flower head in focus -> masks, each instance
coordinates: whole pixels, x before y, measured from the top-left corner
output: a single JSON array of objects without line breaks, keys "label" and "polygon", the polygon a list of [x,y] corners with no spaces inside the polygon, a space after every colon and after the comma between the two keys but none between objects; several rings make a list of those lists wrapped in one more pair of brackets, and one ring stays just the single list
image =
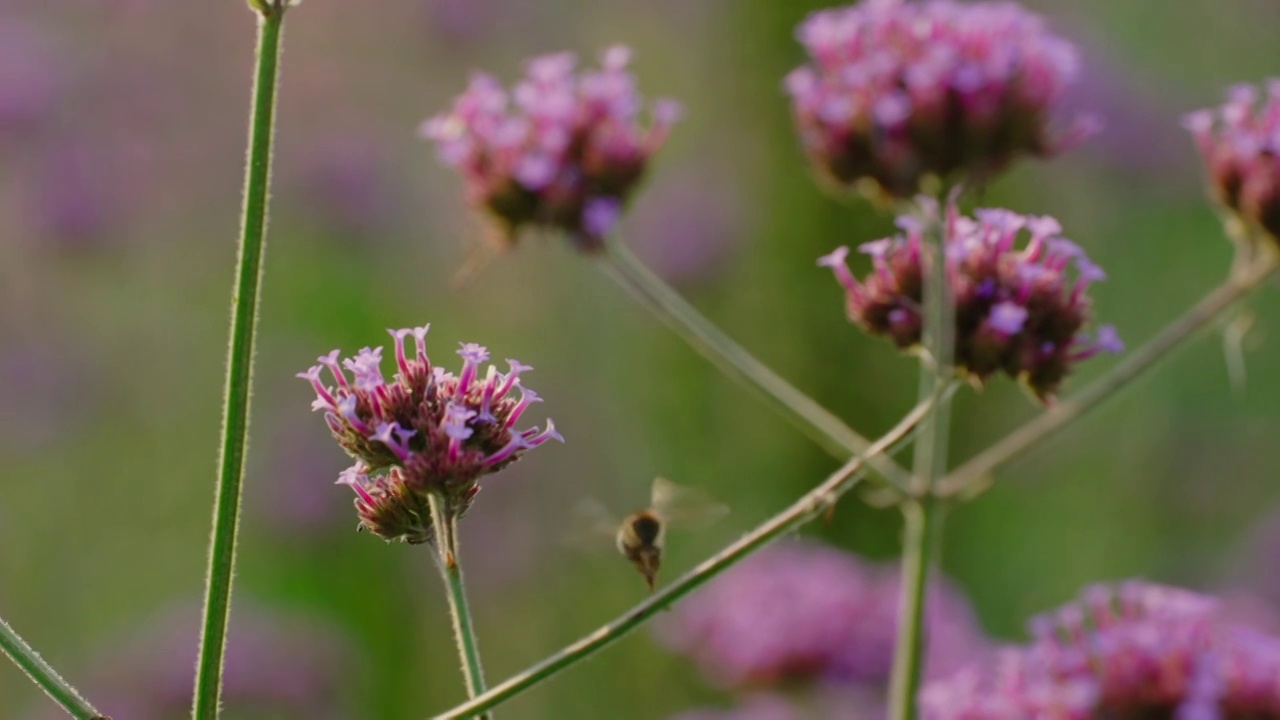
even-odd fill
[{"label": "flower head in focus", "polygon": [[396,372],[389,381],[381,374],[382,348],[365,348],[339,364],[338,350],[319,358],[318,364],[298,376],[310,382],[317,395],[312,409],[323,411],[326,423],[339,444],[357,463],[341,473],[338,482],[349,485],[357,495],[355,503],[363,528],[387,540],[423,543],[433,539],[427,495],[433,493],[445,500],[446,512],[456,519],[466,511],[479,489],[478,480],[518,460],[525,452],[552,439],[563,441],[550,419],[543,428],[516,428],[528,408],[541,398],[522,385],[521,374],[533,369],[509,358],[505,374],[492,365],[481,371],[490,354],[485,347],[465,342],[457,352],[464,362],[457,376],[430,363],[424,343],[429,326],[392,331]]},{"label": "flower head in focus", "polygon": [[1192,133],[1207,167],[1209,185],[1214,198],[1253,229],[1261,231],[1280,244],[1280,79],[1273,79],[1267,85],[1264,99],[1252,85],[1237,85],[1230,90],[1227,102],[1218,108],[1197,111],[1187,116],[1183,123]]},{"label": "flower head in focus", "polygon": [[1116,587],[1098,586],[1087,589],[1080,600],[1032,621],[1033,644],[1007,650],[991,672],[972,666],[949,680],[926,686],[921,696],[926,720],[994,720],[1008,718],[1040,718],[1133,720],[1155,718],[1243,720],[1280,717],[1280,639],[1225,621],[1214,598],[1175,588],[1134,581]]},{"label": "flower head in focus", "polygon": [[450,110],[429,119],[420,127],[423,135],[437,143],[441,159],[464,175],[469,201],[491,214],[499,223],[508,241],[514,242],[522,229],[533,227],[564,231],[579,250],[597,250],[620,220],[624,207],[641,179],[651,157],[663,145],[680,111],[672,100],[658,100],[647,110],[629,68],[630,50],[617,45],[604,52],[601,70],[577,71],[575,55],[566,52],[535,58],[527,62],[525,76],[509,93],[494,76],[477,72]]},{"label": "flower head in focus", "polygon": [[1059,133],[1051,130],[1051,121],[1068,85],[1076,79],[1079,62],[1074,46],[1046,30],[1043,19],[1012,2],[957,2],[953,0],[867,0],[856,5],[813,12],[796,30],[811,60],[790,74],[785,82],[804,149],[823,175],[842,187],[870,182],[879,195],[905,199],[920,191],[924,178],[952,179],[960,173],[993,174],[1021,155],[1049,156],[1070,147],[1097,129],[1097,119],[1081,118]]},{"label": "flower head in focus", "polygon": [[[713,684],[729,688],[774,686],[799,682],[878,686],[889,678],[895,637],[899,584],[897,572],[866,563],[845,552],[821,545],[798,543],[769,548],[750,557],[682,604],[658,629],[660,639],[673,650],[689,655]],[[946,583],[933,582],[926,615],[931,640],[926,669],[929,674],[949,673],[986,647],[966,600]]]},{"label": "flower head in focus", "polygon": [[[1024,216],[1004,209],[979,209],[971,219],[950,206],[944,226],[948,280],[955,296],[955,365],[977,384],[1000,370],[1022,381],[1041,400],[1051,398],[1074,364],[1102,351],[1119,352],[1124,348],[1113,327],[1103,326],[1091,334],[1084,330],[1091,317],[1088,285],[1106,277],[1077,244],[1062,237],[1060,224],[1051,217]],[[873,270],[859,281],[847,267],[848,248],[842,247],[819,260],[819,264],[832,269],[846,293],[846,309],[851,320],[871,334],[887,336],[901,349],[913,348],[921,342],[923,269],[927,248],[923,238],[927,222],[905,215],[897,220],[902,234],[864,244],[858,249],[872,259]],[[1019,237],[1025,230],[1030,239],[1020,248]]]}]

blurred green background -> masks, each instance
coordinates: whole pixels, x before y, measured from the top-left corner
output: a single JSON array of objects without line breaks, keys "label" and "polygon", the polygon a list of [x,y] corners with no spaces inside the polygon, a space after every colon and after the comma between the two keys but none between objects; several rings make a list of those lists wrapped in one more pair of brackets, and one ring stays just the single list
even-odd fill
[{"label": "blurred green background", "polygon": [[[540,0],[396,0],[359,4],[306,0],[287,21],[272,215],[235,607],[239,625],[253,612],[304,620],[330,633],[332,717],[413,719],[444,709],[464,696],[439,583],[426,550],[357,535],[349,490],[331,484],[346,462],[308,406],[312,391],[294,376],[323,352],[386,343],[385,328],[432,323],[429,348],[441,359],[460,341],[477,341],[538,368],[529,378],[569,442],[546,447],[490,481],[462,530],[477,625],[491,681],[508,676],[642,599],[643,582],[609,547],[587,554],[560,543],[575,501],[591,495],[624,512],[643,503],[654,474],[707,488],[735,511],[714,529],[672,538],[665,576],[670,578],[781,507],[835,467],[834,461],[724,378],[561,243],[529,239],[459,290],[451,282],[479,234],[455,179],[414,130],[463,88],[469,69],[483,67],[509,82],[529,55],[569,48],[588,58],[615,41],[632,45],[643,91],[680,98],[687,111],[625,224],[636,250],[742,344],[868,435],[887,429],[914,402],[915,364],[846,323],[840,293],[816,256],[891,232],[891,218],[818,192],[794,140],[780,79],[803,58],[791,30],[819,2],[785,0]],[[0,0],[0,594],[0,612],[74,682],[117,685],[123,648],[198,605],[209,529],[254,20],[240,1],[192,4],[137,0],[77,4]],[[949,518],[942,560],[994,637],[1019,638],[1028,615],[1064,601],[1086,582],[1135,576],[1211,589],[1278,571],[1249,565],[1244,547],[1280,503],[1278,297],[1270,288],[1257,299],[1245,389],[1233,391],[1217,337],[1199,340],[1052,442],[1000,472],[994,490]],[[1224,277],[1231,253],[1201,192],[1198,157],[1177,124],[1183,112],[1218,101],[1226,84],[1277,74],[1280,11],[1269,1],[1042,0],[1031,4],[1082,46],[1087,70],[1071,104],[1103,113],[1109,129],[1079,151],[1048,163],[1025,163],[989,189],[981,203],[1055,215],[1111,276],[1094,290],[1098,312],[1135,347]],[[509,704],[509,718],[656,718],[721,697],[643,631]],[[966,458],[1038,411],[1014,385],[1004,380],[959,397],[952,448]],[[898,515],[847,501],[831,526],[808,531],[877,559],[898,553]],[[21,717],[47,703],[18,671],[0,664],[0,718]],[[167,676],[183,693],[196,641],[194,624],[177,622]],[[1115,361],[1097,359],[1068,382],[1067,394]],[[238,708],[228,718],[294,717]]]}]

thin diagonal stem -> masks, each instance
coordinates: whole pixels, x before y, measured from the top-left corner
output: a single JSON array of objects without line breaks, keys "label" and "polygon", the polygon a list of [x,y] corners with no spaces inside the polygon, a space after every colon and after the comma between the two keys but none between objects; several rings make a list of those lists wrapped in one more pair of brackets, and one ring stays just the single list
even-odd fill
[{"label": "thin diagonal stem", "polygon": [[1191,309],[1168,325],[1157,335],[1102,377],[1077,394],[1038,416],[953,471],[937,485],[938,496],[946,498],[963,494],[971,486],[999,466],[1027,451],[1046,438],[1064,428],[1120,389],[1153,367],[1179,345],[1227,314],[1276,273],[1277,261],[1274,255],[1267,255],[1234,272],[1228,280],[1207,295]]},{"label": "thin diagonal stem", "polygon": [[[829,411],[790,384],[753,356],[702,315],[629,251],[620,237],[615,235],[608,242],[599,264],[611,277],[700,353],[729,376],[758,394],[775,410],[807,434],[833,456],[841,461],[857,455],[866,455],[871,443]],[[906,491],[911,476],[888,457],[873,455],[869,461],[872,469],[900,490]]]},{"label": "thin diagonal stem", "polygon": [[52,699],[72,716],[78,720],[108,720],[98,711],[69,684],[28,644],[2,619],[0,619],[0,649]]},{"label": "thin diagonal stem", "polygon": [[[485,682],[478,645],[471,618],[458,550],[457,517],[445,507],[445,500],[433,492],[429,497],[438,554],[438,566],[447,589],[447,595],[454,635],[462,664],[462,669],[469,699],[474,698],[485,692]],[[491,718],[491,714],[485,713],[482,717]]]},{"label": "thin diagonal stem", "polygon": [[285,12],[284,0],[251,2],[257,14],[258,34],[241,231],[232,300],[232,314],[225,389],[218,478],[209,553],[203,621],[193,703],[193,717],[197,720],[214,720],[218,714],[226,631],[228,620],[247,437],[252,378],[253,349],[262,275],[262,258],[265,242],[272,139],[282,24]]},{"label": "thin diagonal stem", "polygon": [[934,483],[946,472],[950,423],[950,393],[944,390],[953,384],[954,303],[948,278],[943,220],[934,219],[927,235],[932,241],[923,253],[929,264],[924,286],[924,343],[927,354],[921,361],[919,393],[922,400],[941,394],[935,411],[923,421],[915,447],[912,497],[903,502],[904,536],[898,627],[890,689],[890,717],[894,720],[914,720],[917,714],[916,701],[925,655],[925,611],[928,579],[941,526],[941,507],[933,496]]},{"label": "thin diagonal stem", "polygon": [[[715,555],[701,563],[618,618],[468,702],[436,716],[437,720],[455,720],[472,717],[507,700],[607,647],[692,591],[757,550],[819,516],[864,476],[864,457],[854,457],[821,484],[794,503]],[[927,402],[919,404],[891,430],[868,448],[866,455],[873,456],[892,451],[909,438],[917,424],[931,412],[938,398],[930,398]]]}]

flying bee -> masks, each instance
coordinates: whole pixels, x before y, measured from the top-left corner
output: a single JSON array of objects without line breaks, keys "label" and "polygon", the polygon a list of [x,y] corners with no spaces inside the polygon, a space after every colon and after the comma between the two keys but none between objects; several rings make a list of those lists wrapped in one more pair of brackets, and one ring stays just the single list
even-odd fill
[{"label": "flying bee", "polygon": [[586,521],[588,534],[596,537],[612,535],[618,552],[635,566],[644,578],[651,592],[655,589],[656,577],[661,564],[667,529],[672,526],[691,526],[711,523],[728,513],[728,506],[713,501],[697,489],[680,485],[660,477],[653,480],[649,507],[636,510],[619,522],[598,501],[588,500],[580,504],[577,511],[581,519]]}]

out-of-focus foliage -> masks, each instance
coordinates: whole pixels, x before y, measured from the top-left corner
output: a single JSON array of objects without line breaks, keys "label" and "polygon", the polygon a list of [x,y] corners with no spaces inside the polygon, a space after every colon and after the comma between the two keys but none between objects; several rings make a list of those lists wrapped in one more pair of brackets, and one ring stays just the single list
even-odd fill
[{"label": "out-of-focus foliage", "polygon": [[[670,578],[814,484],[835,463],[635,307],[589,263],[555,242],[528,242],[494,259],[463,288],[452,283],[483,231],[466,212],[458,181],[414,130],[464,88],[472,67],[515,79],[524,57],[567,48],[589,58],[616,41],[632,46],[644,90],[680,99],[686,110],[624,222],[629,241],[713,319],[780,372],[869,435],[887,428],[913,403],[916,368],[885,343],[862,335],[845,320],[840,293],[814,257],[890,233],[890,219],[861,202],[837,202],[817,189],[793,134],[782,78],[804,59],[792,29],[818,2],[393,0],[356,5],[309,0],[291,13],[286,34],[274,193],[235,608],[304,614],[350,647],[337,692],[353,718],[421,719],[464,695],[441,591],[427,550],[357,535],[349,490],[332,485],[346,461],[308,410],[312,392],[292,376],[322,349],[385,343],[385,328],[431,324],[436,343],[477,340],[537,367],[538,387],[565,437],[488,481],[461,531],[478,631],[492,680],[511,674],[625,609],[644,589],[617,555],[581,553],[560,543],[578,498],[640,507],[655,474],[705,488],[734,507],[730,519],[702,532],[671,535],[665,566]],[[73,681],[98,676],[114,645],[200,595],[209,523],[253,34],[253,17],[240,3],[49,3],[0,2],[0,503],[0,612]],[[1257,300],[1245,391],[1232,392],[1218,339],[1201,340],[1045,447],[1001,471],[990,494],[949,517],[942,561],[993,636],[1017,638],[1030,614],[1063,603],[1088,581],[1134,576],[1212,589],[1236,567],[1251,525],[1279,505],[1280,357],[1280,301],[1270,289]],[[1110,274],[1094,291],[1097,310],[1135,347],[1224,276],[1231,251],[1204,196],[1196,148],[1179,126],[1181,113],[1219,101],[1224,86],[1273,74],[1279,12],[1265,0],[1167,2],[1156,17],[1145,1],[1030,2],[1082,50],[1086,77],[1071,102],[1104,115],[1108,129],[1077,151],[1049,162],[1026,163],[985,191],[980,202],[1060,218],[1066,233]],[[504,715],[521,718],[656,718],[728,700],[646,633],[641,633],[511,703]],[[963,459],[1038,411],[1010,381],[958,399],[953,453]],[[848,499],[815,535],[878,560],[897,555],[899,518]],[[47,702],[14,667],[0,666],[0,716],[17,716]],[[1112,362],[1098,358],[1068,380],[1065,397]]]}]

